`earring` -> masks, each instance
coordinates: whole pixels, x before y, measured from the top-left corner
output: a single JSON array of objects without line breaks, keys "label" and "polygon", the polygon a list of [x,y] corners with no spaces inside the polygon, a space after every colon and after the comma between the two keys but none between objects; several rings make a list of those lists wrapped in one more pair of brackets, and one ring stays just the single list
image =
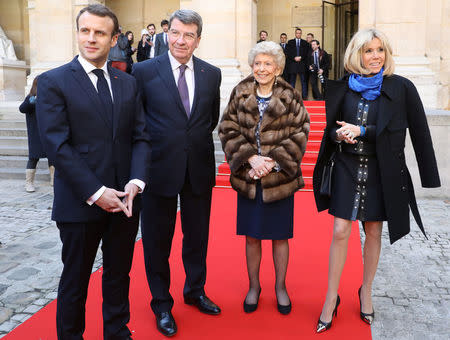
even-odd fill
[{"label": "earring", "polygon": [[274,85],[277,85],[277,77],[278,77],[276,74],[275,79]]}]

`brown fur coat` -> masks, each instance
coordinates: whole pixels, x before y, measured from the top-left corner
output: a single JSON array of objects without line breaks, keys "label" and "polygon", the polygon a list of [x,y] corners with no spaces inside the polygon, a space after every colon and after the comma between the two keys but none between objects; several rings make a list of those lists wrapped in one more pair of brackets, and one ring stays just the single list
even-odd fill
[{"label": "brown fur coat", "polygon": [[[309,116],[303,104],[300,94],[282,79],[278,79],[277,83],[273,88],[273,93],[271,99],[262,119],[260,131],[261,149],[262,156],[268,156],[277,162],[281,168],[280,172],[273,171],[261,179],[263,202],[272,202],[288,197],[304,186],[300,166],[306,147],[310,126]],[[249,157],[257,154],[257,147],[255,133],[259,118],[258,103],[256,97],[256,87],[253,76],[249,76],[238,84],[233,90],[227,107],[224,112],[219,128],[219,135],[231,172],[231,185],[237,192],[251,199],[255,199],[256,189],[256,181],[247,174],[251,168],[248,162]]]}]

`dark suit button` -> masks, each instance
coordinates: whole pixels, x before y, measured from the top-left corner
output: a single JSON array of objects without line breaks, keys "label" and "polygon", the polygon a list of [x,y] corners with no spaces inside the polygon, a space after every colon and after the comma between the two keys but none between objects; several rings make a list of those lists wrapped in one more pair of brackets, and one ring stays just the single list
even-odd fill
[{"label": "dark suit button", "polygon": [[402,186],[402,188],[401,188],[403,192],[405,192],[407,188],[405,187],[407,186]]},{"label": "dark suit button", "polygon": [[403,170],[405,169],[401,169],[401,174],[404,174],[405,171]]}]

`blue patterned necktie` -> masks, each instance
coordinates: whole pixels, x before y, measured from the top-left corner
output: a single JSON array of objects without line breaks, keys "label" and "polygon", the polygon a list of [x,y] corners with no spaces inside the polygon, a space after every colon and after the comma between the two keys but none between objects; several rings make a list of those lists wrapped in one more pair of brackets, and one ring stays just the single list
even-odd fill
[{"label": "blue patterned necktie", "polygon": [[186,80],[185,75],[185,71],[187,67],[187,65],[183,64],[179,66],[180,74],[179,72],[178,85],[178,89],[180,96],[182,102],[188,117],[190,116],[190,107],[189,94]]},{"label": "blue patterned necktie", "polygon": [[113,121],[113,103],[110,90],[106,80],[104,76],[104,73],[102,69],[96,69],[92,71],[97,77],[98,78],[97,83],[97,91],[100,99],[103,105],[107,119],[111,122]]},{"label": "blue patterned necktie", "polygon": [[300,40],[298,39],[296,39],[297,56],[300,56]]}]

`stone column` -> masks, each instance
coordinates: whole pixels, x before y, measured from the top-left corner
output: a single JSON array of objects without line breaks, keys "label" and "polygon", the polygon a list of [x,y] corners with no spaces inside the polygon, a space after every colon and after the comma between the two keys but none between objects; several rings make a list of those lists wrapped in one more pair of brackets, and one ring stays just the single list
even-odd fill
[{"label": "stone column", "polygon": [[31,72],[27,80],[27,87],[25,92],[27,92],[32,83],[33,79],[39,74],[68,62],[78,53],[76,38],[76,25],[75,20],[79,10],[91,3],[100,3],[104,4],[104,1],[92,0],[28,0],[30,40],[30,64]]},{"label": "stone column", "polygon": [[427,28],[435,19],[433,14],[428,15],[428,10],[432,6],[420,0],[400,0],[396,1],[386,0],[361,0],[359,3],[359,24],[360,28],[371,27],[375,27],[386,33],[389,38],[393,48],[393,52],[396,65],[396,73],[406,77],[413,81],[418,90],[425,107],[430,108],[439,108],[438,100],[439,84],[435,73],[431,67],[431,61],[427,54]]},{"label": "stone column", "polygon": [[203,29],[201,43],[195,54],[199,57],[222,69],[222,84],[221,88],[222,108],[226,105],[232,89],[243,77],[249,74],[249,68],[247,64],[247,54],[254,42],[254,29],[256,31],[255,0],[238,0],[234,1],[212,0],[180,0],[180,9],[191,9],[196,11],[202,16],[203,22]]}]

